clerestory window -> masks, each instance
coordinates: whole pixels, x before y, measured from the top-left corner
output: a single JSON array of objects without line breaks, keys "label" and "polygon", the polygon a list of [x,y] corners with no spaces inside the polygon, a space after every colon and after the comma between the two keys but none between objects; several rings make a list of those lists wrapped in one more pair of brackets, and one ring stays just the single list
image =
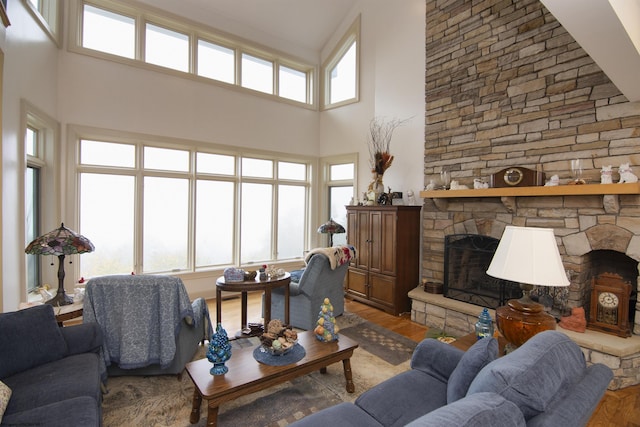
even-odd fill
[{"label": "clerestory window", "polygon": [[327,109],[358,102],[359,98],[359,55],[360,33],[360,18],[358,17],[338,44],[334,50],[325,62],[322,68],[323,84],[322,90],[323,96],[323,101],[322,108]]},{"label": "clerestory window", "polygon": [[164,70],[178,71],[186,76],[196,76],[212,83],[230,85],[242,90],[248,90],[257,95],[274,97],[279,100],[310,108],[315,108],[313,93],[315,67],[309,64],[239,39],[235,40],[227,34],[218,34],[215,30],[204,27],[197,27],[178,18],[115,0],[71,0],[70,15],[73,31],[77,36],[70,44],[70,49],[77,52],[143,67],[154,66]]}]

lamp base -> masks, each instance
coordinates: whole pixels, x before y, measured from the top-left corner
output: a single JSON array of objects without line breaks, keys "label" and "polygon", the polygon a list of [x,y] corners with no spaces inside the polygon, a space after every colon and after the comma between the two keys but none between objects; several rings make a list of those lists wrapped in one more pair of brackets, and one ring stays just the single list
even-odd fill
[{"label": "lamp base", "polygon": [[61,306],[73,304],[73,298],[68,295],[64,292],[59,292],[51,299],[46,301],[45,304],[49,304],[55,306]]},{"label": "lamp base", "polygon": [[517,300],[513,299],[508,301],[506,306],[501,306],[496,309],[496,320],[497,328],[508,342],[514,347],[519,347],[536,334],[543,331],[556,329],[556,321],[554,317],[544,312],[544,306],[533,301],[527,296]]}]

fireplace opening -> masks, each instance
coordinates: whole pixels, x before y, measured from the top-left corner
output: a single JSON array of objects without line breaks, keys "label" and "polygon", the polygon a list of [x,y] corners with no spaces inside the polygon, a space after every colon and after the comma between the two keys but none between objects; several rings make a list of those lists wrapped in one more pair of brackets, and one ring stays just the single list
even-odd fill
[{"label": "fireplace opening", "polygon": [[518,283],[495,278],[486,274],[498,244],[500,240],[489,236],[470,234],[452,234],[445,237],[444,272],[443,294],[446,297],[473,304],[494,309],[505,304],[507,300],[521,298],[522,292]]}]

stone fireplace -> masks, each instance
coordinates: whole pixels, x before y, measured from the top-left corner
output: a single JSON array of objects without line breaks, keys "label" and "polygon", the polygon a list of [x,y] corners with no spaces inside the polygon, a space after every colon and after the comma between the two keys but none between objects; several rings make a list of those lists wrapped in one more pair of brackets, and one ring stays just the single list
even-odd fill
[{"label": "stone fireplace", "polygon": [[[614,257],[624,259],[616,269],[638,289],[637,263],[640,258],[640,186],[611,184],[607,191],[599,191],[600,171],[603,166],[613,165],[613,183],[618,181],[618,165],[629,162],[636,175],[640,175],[640,102],[629,102],[584,50],[538,0],[500,1],[439,0],[426,2],[426,32],[424,185],[438,181],[442,170],[449,170],[450,178],[473,189],[474,178],[489,182],[492,174],[509,167],[517,166],[544,172],[547,179],[556,174],[561,184],[556,192],[552,187],[536,187],[541,191],[496,193],[494,187],[487,190],[459,190],[460,197],[441,198],[424,191],[422,239],[422,279],[443,284],[445,235],[474,234],[499,239],[506,225],[554,228],[564,266],[571,274],[571,284],[567,298],[567,307],[583,306],[589,295],[589,282],[595,271],[607,270]],[[597,332],[598,336],[574,333],[570,336],[581,345],[589,361],[602,361],[614,369],[613,389],[640,383],[640,316],[637,302],[631,311],[633,336],[625,339]],[[417,288],[409,294],[413,301],[412,317],[421,322],[431,315],[434,325],[465,333],[470,332],[479,312],[477,306],[427,293]],[[588,192],[564,191],[571,176],[571,159],[582,159]],[[611,189],[626,186],[629,191]]]},{"label": "stone fireplace", "polygon": [[[445,243],[447,236],[460,235],[484,236],[499,240],[506,226],[513,225],[550,228],[554,229],[559,250],[570,279],[570,285],[562,301],[556,301],[555,317],[561,317],[563,308],[584,307],[588,315],[592,279],[603,273],[615,273],[633,285],[629,313],[633,336],[627,339],[599,332],[576,333],[562,330],[579,343],[590,361],[606,361],[617,375],[610,388],[615,389],[640,383],[640,306],[637,302],[640,250],[640,194],[592,195],[561,195],[562,189],[548,190],[542,187],[531,191],[552,194],[528,196],[494,196],[495,192],[512,191],[499,189],[479,190],[448,190],[421,193],[426,197],[423,209],[423,231],[425,246],[423,276],[434,282],[443,281],[445,277]],[[474,323],[482,308],[438,295],[430,295],[418,288],[410,293],[412,300],[412,320],[439,328],[456,335],[472,332]],[[622,190],[622,186],[607,187],[593,184],[582,188],[590,191]],[[640,184],[634,184],[633,191],[640,193]],[[605,348],[601,345],[604,340],[608,343]]]}]

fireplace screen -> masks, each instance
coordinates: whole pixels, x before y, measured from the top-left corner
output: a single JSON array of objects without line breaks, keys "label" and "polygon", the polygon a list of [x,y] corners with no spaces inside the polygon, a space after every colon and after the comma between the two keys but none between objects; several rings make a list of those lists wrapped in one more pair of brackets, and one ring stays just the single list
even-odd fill
[{"label": "fireplace screen", "polygon": [[520,298],[522,294],[519,284],[491,277],[486,273],[500,240],[488,236],[465,234],[453,234],[445,237],[445,256],[443,293],[446,297],[477,305],[494,309],[505,304],[507,300]]}]

